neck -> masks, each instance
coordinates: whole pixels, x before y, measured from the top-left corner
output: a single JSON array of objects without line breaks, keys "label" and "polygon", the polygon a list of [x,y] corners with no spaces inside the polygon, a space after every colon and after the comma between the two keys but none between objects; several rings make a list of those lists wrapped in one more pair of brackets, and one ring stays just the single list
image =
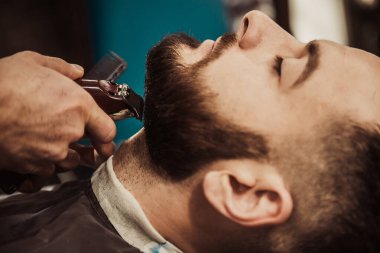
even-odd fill
[{"label": "neck", "polygon": [[118,178],[121,182],[134,196],[138,201],[152,225],[166,239],[185,252],[196,252],[191,243],[191,226],[189,209],[190,193],[189,187],[182,183],[177,183],[169,180],[159,175],[159,171],[154,166],[150,160],[145,140],[144,129],[122,144],[114,156],[113,161],[114,170]]}]

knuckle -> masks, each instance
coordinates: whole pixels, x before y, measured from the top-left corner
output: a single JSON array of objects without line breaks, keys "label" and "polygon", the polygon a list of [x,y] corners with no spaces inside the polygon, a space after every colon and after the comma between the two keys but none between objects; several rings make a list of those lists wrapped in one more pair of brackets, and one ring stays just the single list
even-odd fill
[{"label": "knuckle", "polygon": [[69,135],[70,142],[76,141],[82,138],[84,134],[84,128],[80,126],[78,127],[76,127],[72,132],[70,137]]},{"label": "knuckle", "polygon": [[67,156],[68,152],[68,147],[64,145],[58,145],[53,148],[50,149],[50,155],[49,155],[51,160],[54,161],[60,161],[64,160]]},{"label": "knuckle", "polygon": [[115,138],[116,134],[116,128],[114,124],[113,125],[113,121],[112,124],[109,124],[108,131],[108,132],[105,136],[105,140],[103,141],[108,142],[109,142],[113,140]]},{"label": "knuckle", "polygon": [[83,113],[89,112],[93,106],[96,104],[91,96],[91,95],[84,91],[80,92],[78,92],[79,105]]},{"label": "knuckle", "polygon": [[67,63],[66,61],[61,58],[57,57],[47,56],[49,58],[47,58],[50,62],[54,62],[54,63],[62,68],[63,68],[69,71],[72,70],[71,64]]},{"label": "knuckle", "polygon": [[105,114],[99,113],[97,113],[97,115],[93,117],[94,121],[98,124],[97,132],[94,132],[93,135],[96,135],[98,140],[102,143],[107,143],[111,142],[114,138],[116,134],[116,128],[115,124],[110,117]]},{"label": "knuckle", "polygon": [[92,106],[94,104],[94,100],[90,94],[86,92],[82,91],[84,92],[81,92],[80,97],[83,101],[85,106]]},{"label": "knuckle", "polygon": [[52,67],[62,74],[71,79],[79,78],[78,72],[74,66],[63,59],[56,57],[46,56],[47,58],[46,64]]},{"label": "knuckle", "polygon": [[15,54],[15,56],[20,57],[26,59],[38,59],[36,58],[41,57],[41,54],[37,53],[37,52],[26,50],[28,51],[23,51]]},{"label": "knuckle", "polygon": [[69,65],[66,61],[61,58],[52,56],[45,56],[49,58],[47,59],[53,60],[59,63],[63,64],[67,65],[65,64]]},{"label": "knuckle", "polygon": [[29,173],[27,174],[38,174],[41,169],[41,166],[37,165],[39,164],[30,163],[28,165],[27,163],[24,167],[24,171],[27,172]]}]

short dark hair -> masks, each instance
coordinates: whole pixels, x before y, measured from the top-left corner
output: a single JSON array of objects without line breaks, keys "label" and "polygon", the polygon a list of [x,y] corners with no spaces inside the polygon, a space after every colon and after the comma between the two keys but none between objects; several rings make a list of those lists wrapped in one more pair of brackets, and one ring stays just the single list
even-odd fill
[{"label": "short dark hair", "polygon": [[[291,252],[298,253],[304,252],[317,253],[324,252],[335,253],[344,252],[359,253],[363,252],[370,253],[380,252],[380,126],[369,126],[355,123],[349,120],[333,124],[333,128],[325,132],[324,137],[320,140],[323,147],[321,158],[326,166],[320,172],[316,181],[320,188],[313,187],[315,191],[319,191],[316,201],[318,209],[324,209],[329,211],[314,210],[314,212],[320,212],[323,216],[316,222],[320,223],[312,229],[302,232],[297,243]],[[299,204],[305,204],[305,199]],[[312,216],[313,210],[309,210]]]},{"label": "short dark hair", "polygon": [[264,137],[251,132],[223,119],[212,110],[214,97],[202,83],[198,75],[200,67],[188,66],[181,62],[178,52],[180,46],[185,45],[195,49],[200,43],[185,34],[175,34],[167,37],[150,50],[147,58],[145,88],[145,99],[144,124],[148,149],[153,163],[171,177],[175,179],[182,179],[195,173],[201,166],[218,159],[243,158],[265,159],[269,151]]},{"label": "short dark hair", "polygon": [[[291,192],[294,206],[292,214],[287,222],[275,226],[265,227],[260,229],[242,227],[228,232],[227,241],[219,252],[237,252],[241,253],[250,252],[281,253],[376,253],[380,252],[380,126],[374,127],[359,125],[348,120],[337,122],[325,122],[329,127],[321,126],[317,130],[319,134],[299,140],[291,140],[290,146],[282,147],[286,149],[279,159],[274,161],[270,158],[270,162],[276,164]],[[278,152],[273,148],[273,153]]]}]

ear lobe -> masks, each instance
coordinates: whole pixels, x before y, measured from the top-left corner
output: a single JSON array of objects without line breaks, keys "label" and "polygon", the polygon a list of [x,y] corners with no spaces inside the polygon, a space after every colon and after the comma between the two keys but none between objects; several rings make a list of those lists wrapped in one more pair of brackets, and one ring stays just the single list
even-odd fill
[{"label": "ear lobe", "polygon": [[[205,175],[203,187],[205,195],[211,205],[227,218],[244,226],[248,226],[253,227],[280,224],[286,221],[292,213],[292,200],[290,194],[284,185],[280,176],[276,171],[266,166],[266,168],[254,168],[250,167],[241,167],[236,169],[217,171],[210,171]],[[255,169],[260,169],[260,173],[255,173]]]}]

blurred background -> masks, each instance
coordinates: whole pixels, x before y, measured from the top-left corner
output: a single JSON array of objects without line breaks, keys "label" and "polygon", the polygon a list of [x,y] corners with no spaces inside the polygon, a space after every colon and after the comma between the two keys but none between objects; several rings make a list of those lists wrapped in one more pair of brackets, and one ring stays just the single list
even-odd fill
[{"label": "blurred background", "polygon": [[[148,50],[164,36],[173,32],[184,31],[201,40],[209,38],[215,39],[222,34],[236,29],[242,16],[249,10],[256,9],[263,11],[275,20],[278,24],[304,42],[317,38],[329,39],[341,43],[360,48],[379,55],[380,8],[378,0],[241,0],[122,0],[2,0],[0,4],[0,29],[1,33],[0,58],[24,50],[32,50],[48,55],[60,57],[69,62],[80,64],[88,71],[99,58],[110,50],[115,52],[127,61],[129,65],[127,70],[118,81],[128,83],[138,94],[143,95],[143,89],[145,70],[145,61]],[[141,128],[141,123],[134,119],[129,119],[118,122],[118,132],[116,140],[118,144]]]},{"label": "blurred background", "polygon": [[[69,62],[80,64],[88,71],[107,51],[114,51],[127,61],[129,65],[127,70],[117,82],[128,83],[138,94],[143,95],[143,90],[145,71],[145,60],[149,49],[165,36],[173,32],[186,32],[200,40],[215,39],[225,32],[235,31],[244,13],[254,9],[261,10],[271,17],[282,27],[303,42],[307,42],[313,39],[327,39],[362,49],[380,55],[380,0],[202,0],[34,0],[1,0],[0,5],[0,58],[25,50],[32,50],[43,54],[62,58]],[[117,122],[118,132],[115,143],[119,144],[142,127],[142,123],[134,119],[128,119]],[[52,180],[51,185],[80,178],[88,178],[92,172],[85,168],[78,168],[74,171],[61,174]]]}]

